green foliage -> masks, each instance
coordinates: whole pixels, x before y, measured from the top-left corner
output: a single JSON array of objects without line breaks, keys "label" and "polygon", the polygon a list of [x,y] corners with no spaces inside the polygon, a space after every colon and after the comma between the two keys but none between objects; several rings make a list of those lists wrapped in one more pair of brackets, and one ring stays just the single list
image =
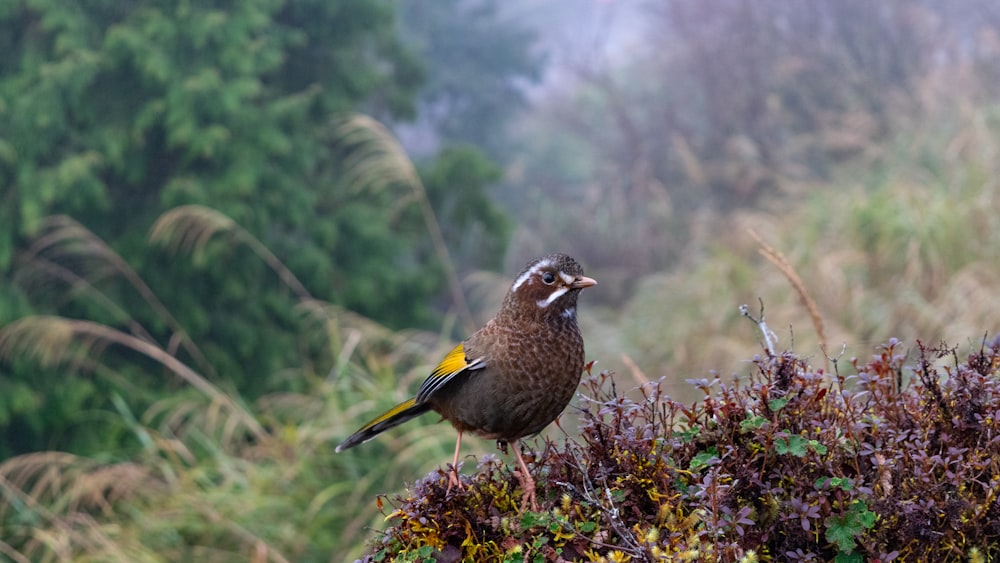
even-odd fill
[{"label": "green foliage", "polygon": [[501,268],[507,240],[512,226],[510,218],[486,194],[487,187],[501,179],[501,171],[472,146],[458,146],[443,150],[434,161],[421,170],[421,177],[427,189],[428,197],[441,221],[444,238],[449,241],[454,256],[464,267],[472,269],[497,270]]},{"label": "green foliage", "polygon": [[[816,440],[811,440],[799,435],[779,435],[776,439],[774,444],[776,453],[780,455],[790,454],[796,457],[805,457],[810,450],[823,455],[827,450],[826,446]],[[741,422],[741,430],[745,428]]]},{"label": "green foliage", "polygon": [[[180,346],[180,357],[248,398],[301,385],[275,375],[302,362],[324,362],[319,342],[301,338],[301,319],[294,309],[303,291],[397,328],[436,325],[435,300],[443,293],[449,258],[429,241],[427,217],[435,212],[412,182],[360,188],[348,181],[359,150],[333,117],[362,108],[387,119],[413,117],[415,93],[423,81],[422,66],[400,40],[392,3],[378,0],[298,1],[253,0],[238,4],[143,1],[130,3],[99,2],[86,8],[50,1],[11,4],[0,13],[0,168],[4,205],[0,207],[0,274],[6,282],[0,296],[0,324],[36,311],[144,329],[143,337]],[[7,365],[13,399],[0,403],[0,432],[18,437],[0,441],[0,456],[58,445],[81,453],[100,449],[100,435],[119,436],[80,422],[88,411],[103,419],[110,393],[127,381],[129,402],[140,411],[173,385],[145,367],[111,359],[111,374],[82,379],[66,372],[40,373],[18,363]],[[506,226],[502,216],[481,195],[498,174],[472,150],[443,156],[434,185],[451,236],[503,253]],[[155,219],[170,208],[201,204],[241,226],[240,245],[201,239],[193,262],[144,241]],[[299,277],[295,297],[274,279],[261,247]]]},{"label": "green foliage", "polygon": [[706,451],[699,453],[692,457],[688,469],[692,471],[697,471],[716,464],[720,461],[718,449],[713,446],[709,446]]},{"label": "green foliage", "polygon": [[[156,343],[99,323],[55,317],[26,317],[0,329],[0,358],[73,374],[61,388],[70,391],[74,381],[83,381],[84,365],[117,387],[108,394],[113,414],[92,407],[90,423],[125,434],[131,448],[88,457],[53,451],[23,454],[0,462],[0,548],[12,560],[221,561],[259,557],[277,561],[324,561],[358,551],[365,528],[379,523],[376,505],[362,502],[396,482],[395,471],[415,472],[447,453],[449,438],[412,423],[399,444],[422,443],[421,449],[372,447],[350,456],[334,455],[331,441],[350,432],[360,409],[377,409],[369,401],[375,386],[386,388],[413,378],[408,371],[425,372],[424,355],[443,353],[447,343],[434,346],[435,336],[399,335],[342,308],[303,298],[298,307],[304,329],[298,336],[308,343],[318,334],[334,368],[292,367],[282,374],[304,389],[265,395],[252,402],[217,386]],[[122,381],[128,362],[168,376],[176,391],[152,401],[149,408],[135,410],[135,389]],[[79,409],[68,395],[62,408]],[[396,460],[389,472],[384,457]],[[15,401],[17,393],[3,396],[5,401]]]},{"label": "green foliage", "polygon": [[841,551],[850,555],[854,551],[856,542],[866,530],[872,528],[876,520],[876,515],[868,509],[867,504],[861,500],[854,500],[846,510],[840,514],[828,516],[824,522],[826,527],[825,537],[828,542],[835,545]]},{"label": "green foliage", "polygon": [[[285,217],[302,209],[302,173],[318,158],[317,129],[331,112],[350,109],[379,89],[413,89],[416,83],[406,67],[415,65],[393,44],[391,11],[375,2],[299,3],[286,11],[277,1],[257,0],[224,10],[213,5],[181,6],[148,1],[120,10],[114,2],[82,12],[59,2],[34,2],[6,12],[0,25],[15,38],[4,56],[1,92],[6,105],[4,136],[19,141],[9,183],[17,196],[13,210],[17,234],[35,232],[42,217],[55,212],[70,212],[84,220],[119,216],[119,222],[108,221],[103,236],[122,234],[163,205],[185,202],[214,203],[229,212],[252,201],[259,210],[255,218]],[[273,195],[293,196],[285,210],[274,209],[275,197],[247,198],[266,185]],[[366,55],[390,64],[364,66],[328,65],[330,61],[362,58]],[[237,219],[250,219],[245,206]],[[308,56],[310,52],[325,53],[323,58]],[[127,207],[133,216],[116,213]]]},{"label": "green foliage", "polygon": [[[380,92],[401,113],[411,108],[404,100],[418,84],[415,60],[398,46],[390,6],[380,2],[298,2],[291,6],[269,0],[255,0],[232,6],[208,3],[180,4],[150,0],[124,6],[113,1],[80,7],[48,1],[13,4],[0,15],[0,32],[7,46],[0,55],[0,134],[9,166],[0,166],[5,201],[0,222],[0,267],[6,280],[22,283],[33,309],[110,322],[138,321],[164,341],[183,325],[189,337],[214,343],[202,353],[252,397],[273,386],[268,376],[297,360],[296,344],[282,329],[294,323],[293,305],[258,263],[240,252],[215,252],[206,263],[185,266],[142,242],[155,216],[177,203],[207,203],[231,215],[281,253],[300,248],[298,264],[318,294],[348,305],[372,297],[349,278],[338,288],[329,281],[345,268],[369,284],[381,282],[389,289],[385,307],[400,316],[420,318],[422,300],[434,285],[405,285],[420,272],[404,274],[385,265],[413,248],[411,230],[394,230],[374,213],[388,198],[357,196],[335,204],[338,183],[331,170],[317,174],[329,151],[326,122],[333,111],[349,110]],[[35,390],[37,411],[25,414],[43,435],[80,423],[80,413],[100,406],[111,386],[96,380],[91,391],[67,389],[81,412],[60,412],[47,394],[66,374],[54,374]],[[29,243],[56,231],[46,216],[66,212],[108,242],[97,261],[80,240],[27,248]],[[129,279],[133,273],[178,316],[171,323]],[[138,368],[125,377],[150,389],[158,386],[155,375]],[[47,269],[45,284],[26,279],[28,268]],[[15,380],[37,380],[35,373],[10,365]],[[87,452],[87,440],[60,442]],[[80,288],[96,289],[78,299],[68,299]],[[23,309],[1,318],[5,322],[28,313]],[[129,314],[109,314],[108,301]],[[131,274],[116,266],[118,261],[130,264]],[[51,447],[37,437],[33,448]],[[0,302],[13,298],[5,289]]]},{"label": "green foliage", "polygon": [[[435,223],[463,263],[492,268],[502,257],[508,222],[482,194],[498,170],[468,147],[452,148],[420,167],[374,165],[333,114],[362,108],[381,117],[411,117],[422,68],[397,38],[391,2],[251,0],[238,6],[160,2],[72,4],[35,0],[0,6],[0,294],[5,359],[0,373],[0,552],[17,560],[326,560],[357,552],[366,528],[383,522],[368,499],[449,456],[451,435],[415,424],[347,456],[331,456],[330,441],[349,432],[361,413],[387,406],[425,373],[438,336],[390,332],[357,312],[396,327],[433,324],[431,309],[449,275],[426,231]],[[588,338],[608,360],[629,353],[650,372],[699,372],[745,359],[750,337],[733,305],[764,295],[772,319],[794,318],[799,306],[785,279],[746,242],[745,227],[760,228],[804,275],[827,324],[827,339],[868,350],[871,337],[978,334],[997,320],[997,109],[968,107],[978,88],[993,93],[997,66],[979,42],[993,29],[955,41],[920,41],[914,30],[937,17],[939,7],[890,1],[876,19],[860,2],[823,2],[806,8],[717,0],[709,11],[699,2],[676,2],[649,18],[678,49],[654,42],[626,68],[580,74],[585,85],[530,122],[514,171],[527,188],[501,195],[525,223],[518,241],[585,249],[611,302],[623,303],[620,327],[584,326],[615,338]],[[464,492],[449,495],[438,470],[390,503],[391,526],[373,549],[372,560],[423,561],[472,557],[511,561],[676,559],[742,561],[985,560],[997,557],[996,477],[997,348],[992,342],[960,361],[954,352],[918,346],[913,367],[894,341],[845,378],[789,354],[752,361],[748,380],[684,387],[665,380],[644,386],[633,402],[598,377],[588,382],[582,437],[533,455],[545,512],[518,514],[517,480],[494,458],[485,458]],[[534,77],[526,34],[496,25],[496,4],[486,1],[418,8],[405,4],[417,48],[432,58],[422,107],[447,106],[445,114],[425,116],[446,140],[474,140],[501,154],[498,138],[520,98],[509,77]],[[765,211],[691,214],[707,198],[722,208],[778,193]],[[816,359],[822,337],[798,326],[793,342]],[[719,89],[716,83],[742,74],[750,89]],[[490,69],[467,66],[473,52],[495,57]],[[927,48],[955,64],[927,66]],[[698,403],[670,399],[668,393],[705,394]],[[6,458],[41,448],[71,449],[77,455],[49,452]],[[376,180],[350,181],[371,166]],[[62,314],[9,323],[35,312]],[[832,22],[818,36],[811,21]],[[643,280],[636,273],[672,268]]]},{"label": "green foliage", "polygon": [[511,18],[501,13],[502,2],[495,0],[440,0],[426,4],[408,2],[401,4],[401,21],[405,36],[427,66],[427,83],[419,95],[421,120],[432,128],[445,144],[469,144],[485,151],[489,156],[502,162],[509,159],[512,148],[510,124],[526,104],[524,86],[541,76],[541,57],[533,50],[534,34]]}]

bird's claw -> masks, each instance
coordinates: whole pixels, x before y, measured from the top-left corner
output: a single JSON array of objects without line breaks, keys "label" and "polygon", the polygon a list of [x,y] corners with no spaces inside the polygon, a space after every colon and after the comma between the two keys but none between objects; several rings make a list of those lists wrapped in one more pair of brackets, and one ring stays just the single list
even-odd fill
[{"label": "bird's claw", "polygon": [[529,491],[525,491],[521,504],[521,513],[525,513],[528,507],[533,512],[539,512],[540,510],[537,504],[535,492],[533,489]]},{"label": "bird's claw", "polygon": [[448,473],[448,483],[446,491],[446,495],[450,494],[453,488],[460,491],[465,489],[461,482],[458,471],[457,467],[453,465],[450,465]]}]

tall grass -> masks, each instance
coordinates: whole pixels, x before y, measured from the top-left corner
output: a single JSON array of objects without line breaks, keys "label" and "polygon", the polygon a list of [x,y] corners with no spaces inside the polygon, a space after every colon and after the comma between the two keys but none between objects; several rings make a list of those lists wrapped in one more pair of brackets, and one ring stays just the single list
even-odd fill
[{"label": "tall grass", "polygon": [[[0,328],[0,359],[64,366],[69,378],[86,369],[118,383],[125,379],[110,366],[140,357],[158,363],[185,384],[141,413],[133,413],[125,385],[110,400],[141,450],[125,462],[113,453],[96,460],[54,451],[19,456],[0,463],[0,559],[16,561],[335,561],[360,553],[370,529],[381,524],[376,495],[402,487],[448,458],[454,434],[415,422],[373,444],[334,456],[334,446],[374,413],[404,399],[433,365],[427,364],[452,346],[437,334],[393,332],[362,316],[318,300],[265,245],[226,216],[205,207],[185,206],[166,211],[151,229],[151,242],[199,259],[206,245],[245,245],[277,274],[278,282],[297,297],[301,336],[313,345],[321,334],[326,349],[275,376],[298,380],[292,387],[307,392],[266,395],[251,403],[214,383],[227,375],[215,373],[196,344],[128,263],[86,228],[68,217],[53,217],[24,258],[21,281],[49,290],[65,286],[64,300],[82,298],[102,306],[112,324],[58,317],[27,317]],[[437,225],[411,164],[381,126],[357,116],[336,124],[352,155],[351,190],[397,189],[421,205],[429,230]],[[160,343],[121,306],[99,290],[99,281],[110,275],[125,278],[173,331],[168,343]],[[462,294],[455,306],[467,323],[471,321]],[[440,248],[440,258],[448,260],[447,248]]]},{"label": "tall grass", "polygon": [[[792,343],[821,366],[824,354],[815,324],[788,326],[808,312],[783,271],[759,253],[768,246],[784,255],[814,301],[827,335],[827,354],[838,355],[846,344],[846,355],[866,356],[877,341],[894,336],[911,343],[916,337],[931,342],[941,338],[977,340],[1000,329],[1000,307],[995,281],[1000,273],[1000,120],[995,109],[965,109],[961,119],[914,124],[865,169],[843,169],[832,184],[790,186],[787,195],[763,209],[701,218],[702,227],[695,228],[684,261],[668,272],[642,278],[626,306],[615,320],[625,335],[624,351],[649,375],[667,375],[679,381],[712,370],[739,373],[745,369],[741,361],[760,351],[751,324],[741,320],[736,308],[745,302],[755,309],[759,298],[764,301],[766,317],[786,347]],[[760,242],[750,235],[760,233]]]},{"label": "tall grass", "polygon": [[448,445],[417,424],[382,447],[358,450],[358,456],[333,455],[332,444],[353,429],[358,409],[346,408],[363,396],[349,385],[331,382],[318,396],[290,395],[265,397],[255,406],[259,416],[272,430],[259,440],[233,434],[234,421],[219,405],[191,398],[164,400],[131,425],[145,446],[141,455],[128,462],[108,464],[57,452],[46,452],[15,457],[0,465],[0,517],[5,555],[15,561],[332,561],[359,551],[371,528],[382,522],[374,500],[377,494],[401,487],[405,480],[421,476],[420,469],[446,457]]},{"label": "tall grass", "polygon": [[[100,359],[120,348],[154,359],[187,384],[186,389],[157,402],[144,413],[133,414],[123,396],[112,397],[119,414],[142,447],[140,455],[125,462],[108,463],[58,452],[42,452],[12,458],[0,465],[0,553],[13,561],[320,561],[356,552],[380,520],[375,497],[421,475],[448,454],[451,437],[415,423],[377,444],[335,456],[332,447],[372,413],[400,399],[430,367],[423,360],[448,349],[438,336],[419,333],[394,333],[365,318],[312,298],[271,253],[259,254],[299,296],[304,334],[326,334],[332,366],[322,374],[307,362],[281,375],[304,380],[310,393],[267,395],[251,405],[218,387],[153,340],[141,327],[132,327],[133,334],[96,322],[56,317],[26,317],[0,330],[0,355],[8,359],[33,357],[42,364],[65,364],[70,374],[79,369],[110,370]],[[168,211],[154,229],[157,240],[193,250],[177,241],[199,241],[224,231],[237,234],[231,240],[255,243],[254,239],[209,209],[190,207]],[[93,241],[89,232],[79,235]]]}]

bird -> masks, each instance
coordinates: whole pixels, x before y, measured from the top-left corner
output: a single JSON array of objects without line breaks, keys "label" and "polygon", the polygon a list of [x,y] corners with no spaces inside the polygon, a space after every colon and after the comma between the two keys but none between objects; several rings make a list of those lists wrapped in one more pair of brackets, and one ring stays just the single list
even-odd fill
[{"label": "bird", "polygon": [[414,397],[399,404],[370,421],[336,447],[337,453],[368,441],[385,431],[430,411],[436,412],[457,430],[454,459],[449,473],[447,495],[453,487],[462,488],[457,467],[463,434],[470,433],[496,441],[502,451],[511,442],[520,470],[518,476],[523,492],[521,510],[538,511],[534,482],[517,444],[520,439],[537,434],[556,419],[570,402],[582,377],[585,359],[584,342],[577,323],[577,301],[582,290],[598,283],[585,275],[581,264],[566,254],[554,253],[530,261],[517,276],[507,292],[497,313],[477,331],[452,349],[425,379]]}]

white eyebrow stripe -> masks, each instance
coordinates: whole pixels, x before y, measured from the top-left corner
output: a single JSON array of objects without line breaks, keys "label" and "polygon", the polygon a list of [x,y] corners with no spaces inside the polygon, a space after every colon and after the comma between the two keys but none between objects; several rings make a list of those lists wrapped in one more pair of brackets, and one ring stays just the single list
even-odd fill
[{"label": "white eyebrow stripe", "polygon": [[569,287],[563,287],[558,289],[557,289],[546,299],[537,301],[537,305],[542,308],[545,308],[555,301],[557,299],[569,291]]},{"label": "white eyebrow stripe", "polygon": [[529,279],[533,275],[537,274],[542,269],[551,266],[551,260],[544,260],[536,264],[526,271],[516,280],[511,289],[511,291],[515,291]]},{"label": "white eyebrow stripe", "polygon": [[563,272],[559,272],[561,273],[559,274],[563,281],[567,284],[571,284],[575,281],[575,277],[570,275]]}]

